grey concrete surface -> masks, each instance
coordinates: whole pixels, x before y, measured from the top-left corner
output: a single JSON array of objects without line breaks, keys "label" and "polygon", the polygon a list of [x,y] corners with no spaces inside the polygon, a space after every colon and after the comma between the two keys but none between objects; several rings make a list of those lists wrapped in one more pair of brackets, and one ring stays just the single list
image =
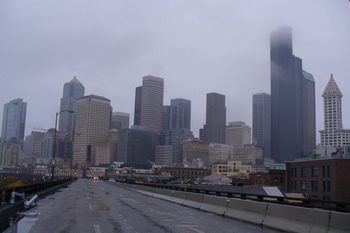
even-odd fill
[{"label": "grey concrete surface", "polygon": [[213,214],[194,209],[144,195],[136,191],[138,186],[129,186],[117,183],[110,183],[107,181],[96,181],[84,179],[80,179],[67,188],[63,189],[56,193],[40,201],[39,205],[30,211],[38,213],[37,217],[32,219],[24,218],[18,225],[18,233],[108,233],[112,232],[129,233],[214,233],[259,233],[264,232],[269,233],[280,232],[274,230],[234,220]]}]

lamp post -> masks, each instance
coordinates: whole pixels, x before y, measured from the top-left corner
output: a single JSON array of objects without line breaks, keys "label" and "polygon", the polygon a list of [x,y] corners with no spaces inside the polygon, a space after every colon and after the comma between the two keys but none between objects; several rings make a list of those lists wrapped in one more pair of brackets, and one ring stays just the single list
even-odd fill
[{"label": "lamp post", "polygon": [[63,110],[61,111],[57,113],[56,112],[55,125],[55,129],[53,143],[53,148],[51,164],[51,174],[52,172],[51,178],[52,182],[54,179],[54,171],[56,164],[55,160],[56,154],[56,145],[57,129],[57,119],[60,114],[64,112],[73,113],[75,112],[71,110]]}]

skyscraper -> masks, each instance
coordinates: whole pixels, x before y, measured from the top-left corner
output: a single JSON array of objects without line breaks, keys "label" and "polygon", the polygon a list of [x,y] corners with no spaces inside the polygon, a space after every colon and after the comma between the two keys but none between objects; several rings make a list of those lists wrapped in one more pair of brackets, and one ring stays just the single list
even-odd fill
[{"label": "skyscraper", "polygon": [[76,107],[76,120],[75,131],[76,135],[74,143],[73,158],[73,165],[77,165],[79,167],[84,167],[92,165],[95,165],[95,160],[96,144],[103,141],[107,137],[110,124],[111,114],[112,110],[109,99],[99,96],[93,95],[89,95],[81,98],[77,100]]},{"label": "skyscraper", "polygon": [[134,115],[134,125],[141,125],[141,115],[142,97],[142,86],[138,86],[140,87],[136,87],[135,92],[135,98]]},{"label": "skyscraper", "polygon": [[15,138],[20,141],[23,142],[24,138],[25,124],[26,116],[26,111],[27,103],[22,101],[24,100],[22,99],[14,99],[4,105],[3,117],[2,124],[2,128],[1,137],[3,141],[10,140],[8,139]]},{"label": "skyscraper", "polygon": [[207,93],[206,116],[206,123],[203,128],[200,132],[200,138],[205,141],[213,143],[220,143],[225,144],[225,137],[226,117],[225,96],[221,94],[215,93]]},{"label": "skyscraper", "polygon": [[170,117],[171,107],[168,105],[166,105],[162,107],[162,130],[161,128],[162,133],[165,133],[170,130]]},{"label": "skyscraper", "polygon": [[343,96],[332,75],[322,95],[324,104],[324,130],[320,130],[321,140],[321,146],[330,146],[339,147],[344,145],[350,143],[350,130],[343,129],[342,120],[342,96]]},{"label": "skyscraper", "polygon": [[253,94],[253,117],[252,121],[253,125],[253,144],[263,148],[263,158],[270,158],[271,150],[271,96],[265,93],[258,94]]},{"label": "skyscraper", "polygon": [[[287,160],[293,160],[304,156],[306,152],[304,138],[304,127],[311,128],[313,126],[306,125],[310,122],[304,122],[305,116],[304,105],[313,102],[308,100],[312,94],[310,88],[304,87],[304,84],[308,86],[304,80],[301,59],[293,55],[292,42],[292,33],[290,27],[284,27],[274,31],[271,35],[270,47],[271,63],[271,151],[271,157],[279,162],[283,162]],[[310,121],[315,121],[315,119],[310,119]]]},{"label": "skyscraper", "polygon": [[303,150],[303,154],[306,156],[311,156],[316,145],[316,119],[315,88],[315,83],[313,75],[303,70],[303,143],[304,141]]},{"label": "skyscraper", "polygon": [[191,124],[191,101],[185,99],[179,98],[175,99],[171,99],[170,111],[170,129],[188,129],[190,132]]},{"label": "skyscraper", "polygon": [[[23,99],[14,99],[4,105],[1,136],[0,153],[0,157],[2,164],[7,165],[11,163],[11,165],[18,165],[19,159],[22,155],[23,149],[25,127],[26,111],[27,103],[23,102]],[[11,162],[5,162],[9,160]]]},{"label": "skyscraper", "polygon": [[84,86],[80,83],[76,77],[72,77],[74,78],[69,82],[64,84],[63,93],[63,95],[60,102],[60,111],[66,110],[70,110],[74,111],[74,113],[66,112],[62,112],[59,117],[59,131],[65,134],[68,138],[72,140],[76,113],[75,114],[76,108],[76,103],[78,99],[84,96],[84,90],[85,90]]},{"label": "skyscraper", "polygon": [[141,114],[140,121],[141,119],[140,125],[146,127],[146,129],[150,131],[159,133],[161,131],[162,123],[161,124],[162,117],[163,95],[164,84],[164,80],[161,78],[153,76],[143,76],[143,81],[141,97]]}]

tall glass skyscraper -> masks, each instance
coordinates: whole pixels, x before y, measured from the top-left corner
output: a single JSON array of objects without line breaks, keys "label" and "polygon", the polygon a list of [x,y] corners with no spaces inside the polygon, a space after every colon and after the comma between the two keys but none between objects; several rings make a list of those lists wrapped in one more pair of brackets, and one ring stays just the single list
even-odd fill
[{"label": "tall glass skyscraper", "polygon": [[[74,78],[69,82],[64,84],[63,95],[61,99],[60,106],[60,111],[67,110],[71,110],[76,111],[76,101],[80,98],[84,96],[84,90],[85,90],[84,86],[80,83],[76,77],[72,77]],[[73,138],[73,133],[75,122],[75,113],[63,112],[64,113],[60,114],[59,121],[59,131],[67,136],[71,139]]]},{"label": "tall glass skyscraper", "polygon": [[23,142],[24,138],[25,127],[26,113],[27,103],[22,101],[24,100],[22,99],[14,99],[4,105],[4,108],[2,124],[2,130],[1,137],[3,141],[6,141],[12,138],[16,138],[18,140]]},{"label": "tall glass skyscraper", "polygon": [[252,121],[253,131],[253,144],[263,148],[263,158],[270,158],[271,150],[271,96],[265,93],[253,94],[253,117]]},{"label": "tall glass skyscraper", "polygon": [[[310,119],[305,122],[305,115],[307,112],[303,107],[307,105],[311,109],[315,109],[315,106],[310,99],[314,98],[314,85],[307,85],[311,83],[306,82],[302,68],[302,60],[293,54],[292,43],[292,32],[290,27],[283,27],[273,32],[271,36],[270,46],[271,64],[271,153],[271,157],[279,162],[290,161],[304,156],[308,154],[304,137],[306,127],[309,132],[314,126],[315,118],[310,115]],[[308,145],[307,148],[314,147],[316,145]],[[311,137],[315,137],[315,133]]]}]

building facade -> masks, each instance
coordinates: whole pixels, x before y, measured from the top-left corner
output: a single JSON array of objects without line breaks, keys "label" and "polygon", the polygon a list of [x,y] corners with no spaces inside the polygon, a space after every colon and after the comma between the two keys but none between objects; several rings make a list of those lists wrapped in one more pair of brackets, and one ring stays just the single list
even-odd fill
[{"label": "building facade", "polygon": [[230,122],[226,128],[226,134],[225,138],[226,144],[233,146],[235,148],[241,148],[246,144],[251,144],[251,128],[243,122],[239,121],[235,121],[237,122]]},{"label": "building facade", "polygon": [[173,146],[171,145],[161,145],[156,147],[155,160],[155,164],[160,165],[169,165],[173,164]]},{"label": "building facade", "polygon": [[321,140],[321,146],[326,146],[341,147],[345,145],[350,143],[350,130],[343,129],[342,120],[342,94],[333,77],[332,75],[322,95],[323,99],[324,107],[324,130],[320,130]]},{"label": "building facade", "polygon": [[178,129],[187,129],[189,132],[191,129],[191,101],[186,99],[178,98],[177,99],[173,99],[171,100],[170,111],[170,128],[171,130]]},{"label": "building facade", "polygon": [[313,75],[303,70],[303,156],[309,156],[313,154],[313,151],[316,147],[316,122],[315,87],[315,83]]},{"label": "building facade", "polygon": [[141,106],[140,125],[146,127],[150,131],[159,133],[161,131],[162,123],[161,124],[162,116],[163,97],[164,87],[164,80],[161,78],[153,76],[143,76],[143,81],[141,97]]},{"label": "building facade", "polygon": [[138,86],[140,87],[136,87],[135,92],[135,96],[134,113],[134,125],[141,125],[141,115],[142,97],[142,86]]},{"label": "building facade", "polygon": [[22,101],[24,100],[22,99],[14,99],[4,105],[3,117],[2,124],[2,128],[1,137],[3,141],[10,140],[8,139],[15,138],[23,143],[24,137],[26,114],[27,103]]},{"label": "building facade", "polygon": [[210,166],[209,155],[209,144],[208,142],[196,139],[188,139],[184,141],[183,142],[183,163],[188,166],[190,167],[194,167],[201,168],[208,167]]},{"label": "building facade", "polygon": [[[258,94],[253,94],[253,106],[252,113],[253,111],[252,128],[252,143],[258,146],[263,148],[263,158],[270,158],[271,154],[271,96],[265,93]],[[247,144],[249,143],[244,143]]]},{"label": "building facade", "polygon": [[256,146],[253,144],[247,144],[240,148],[234,148],[233,151],[233,160],[237,161],[241,161],[243,164],[255,166],[258,165],[263,166],[264,162],[263,155],[263,149],[260,147]]},{"label": "building facade", "polygon": [[85,87],[84,89],[84,87],[75,76],[70,82],[64,84],[63,93],[63,95],[60,102],[60,111],[66,110],[70,110],[75,112],[74,113],[66,112],[62,112],[59,116],[59,131],[65,134],[72,140],[74,136],[74,130],[76,111],[76,103],[78,99],[84,96]]},{"label": "building facade", "polygon": [[350,164],[350,159],[340,158],[330,158],[326,159],[318,159],[310,160],[292,161],[286,163],[286,178],[287,192],[301,193],[310,198],[315,199],[332,201],[343,202],[349,202],[350,192],[350,188],[349,184],[350,180],[350,174],[349,170]]},{"label": "building facade", "polygon": [[86,168],[92,165],[94,165],[96,149],[96,144],[103,141],[106,137],[108,135],[108,131],[110,127],[110,123],[112,110],[110,100],[106,98],[99,96],[93,95],[89,95],[81,98],[77,100],[76,110],[76,119],[75,132],[77,135],[75,138],[73,150],[73,165],[76,166]]},{"label": "building facade", "polygon": [[125,129],[129,128],[130,122],[130,118],[129,113],[119,112],[113,112],[112,115],[111,124],[111,128],[114,129]]},{"label": "building facade", "polygon": [[215,93],[207,93],[206,112],[206,123],[203,128],[200,132],[200,140],[201,140],[213,143],[219,143],[224,144],[225,142],[226,115],[225,96],[221,94]]},{"label": "building facade", "polygon": [[94,164],[97,165],[105,165],[113,163],[117,158],[117,147],[118,139],[119,135],[118,130],[114,129],[108,131],[108,133],[106,137],[103,141],[96,143],[96,151]]},{"label": "building facade", "polygon": [[210,143],[209,146],[209,160],[211,164],[216,163],[225,163],[232,158],[233,158],[233,152],[234,148],[232,146],[224,144],[212,143]]},{"label": "building facade", "polygon": [[234,161],[230,160],[225,163],[217,164],[213,164],[212,167],[212,175],[223,175],[229,177],[233,177],[248,178],[251,171],[251,166],[249,165],[245,165],[240,161]]},{"label": "building facade", "polygon": [[119,134],[117,158],[117,162],[122,162],[128,166],[132,166],[133,168],[148,169],[154,164],[155,160],[155,156],[156,148],[159,144],[159,135],[158,133],[146,130],[145,128],[140,127],[138,128],[123,129],[119,130]]},{"label": "building facade", "polygon": [[[314,92],[304,79],[302,67],[302,60],[293,54],[292,37],[292,32],[290,27],[284,27],[274,31],[271,35],[270,45],[271,71],[271,157],[278,162],[282,162],[299,158],[304,157],[306,149],[311,146],[305,147],[304,140],[304,128],[311,129],[313,126],[315,119],[309,119],[310,121],[304,122],[305,114],[309,113],[304,111],[304,105],[314,109],[315,107],[309,105],[313,103],[308,99]],[[304,87],[305,84],[309,87]]]}]

